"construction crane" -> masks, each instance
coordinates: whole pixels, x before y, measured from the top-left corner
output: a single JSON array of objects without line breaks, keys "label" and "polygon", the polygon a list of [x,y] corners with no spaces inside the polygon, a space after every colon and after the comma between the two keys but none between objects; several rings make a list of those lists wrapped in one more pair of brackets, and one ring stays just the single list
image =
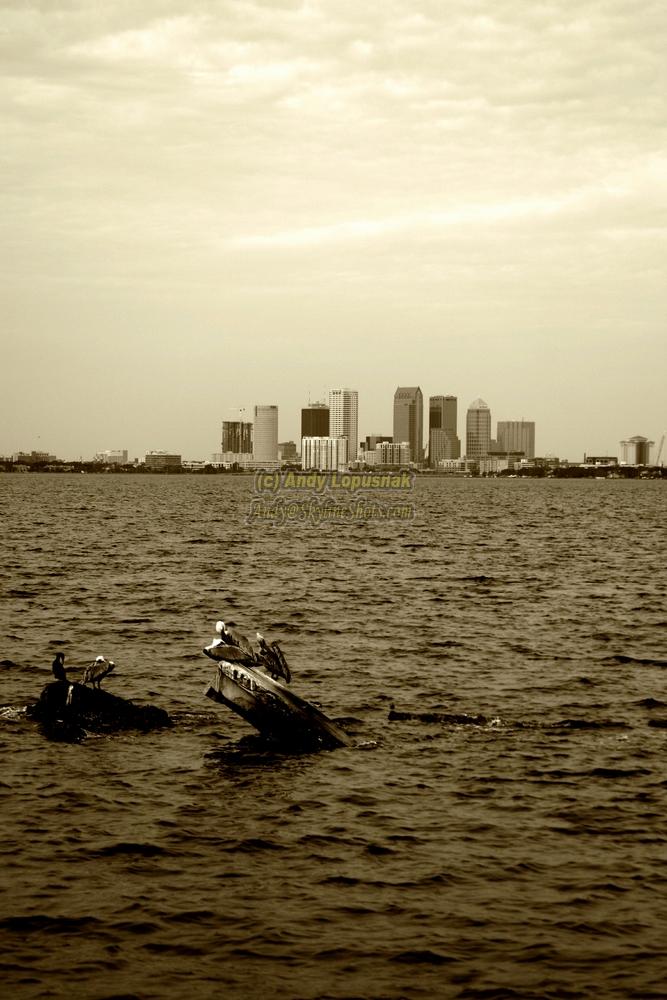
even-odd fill
[{"label": "construction crane", "polygon": [[659,446],[655,462],[656,467],[660,465],[661,457],[666,435],[663,433]]}]

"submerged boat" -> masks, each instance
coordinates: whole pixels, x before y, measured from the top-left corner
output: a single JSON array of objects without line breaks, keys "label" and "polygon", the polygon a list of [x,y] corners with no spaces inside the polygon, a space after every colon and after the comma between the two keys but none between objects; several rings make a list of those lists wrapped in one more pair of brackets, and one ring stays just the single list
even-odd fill
[{"label": "submerged boat", "polygon": [[[278,680],[267,675],[258,666],[229,660],[229,647],[223,650],[217,641],[202,651],[217,662],[217,671],[204,692],[207,697],[226,706],[243,718],[263,735],[284,744],[305,749],[332,749],[350,745],[350,739],[339,726],[313,705],[296,695]],[[226,659],[219,658],[222,651]]]}]

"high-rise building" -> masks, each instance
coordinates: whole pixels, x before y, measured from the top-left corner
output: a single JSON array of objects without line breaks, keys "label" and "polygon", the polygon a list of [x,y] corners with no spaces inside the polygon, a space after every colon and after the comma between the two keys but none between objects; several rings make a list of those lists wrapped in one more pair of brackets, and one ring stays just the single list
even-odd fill
[{"label": "high-rise building", "polygon": [[440,396],[429,397],[429,463],[431,467],[436,467],[440,461],[460,458],[461,449],[460,440],[457,435],[457,398],[453,396]]},{"label": "high-rise building", "polygon": [[423,397],[420,387],[398,387],[394,394],[393,417],[393,443],[409,442],[411,451],[411,460],[416,463],[420,463],[423,459]]},{"label": "high-rise building", "polygon": [[330,426],[330,415],[328,406],[320,401],[309,405],[301,410],[301,437],[313,436],[318,437],[328,437]]},{"label": "high-rise building", "polygon": [[252,454],[253,448],[253,424],[250,422],[236,421],[223,421],[222,426],[222,438],[221,449],[223,453],[248,454]]},{"label": "high-rise building", "polygon": [[532,460],[535,456],[535,423],[531,421],[497,421],[496,450],[502,453],[523,453],[525,458]]},{"label": "high-rise building", "polygon": [[253,451],[253,460],[260,461],[276,462],[278,458],[278,407],[274,405],[254,405]]},{"label": "high-rise building", "polygon": [[471,403],[467,411],[466,426],[466,459],[471,460],[476,460],[487,456],[491,445],[491,415],[490,410],[486,402],[479,398]]},{"label": "high-rise building", "polygon": [[349,389],[339,389],[329,391],[329,434],[330,438],[346,437],[348,441],[348,454],[347,458],[350,462],[356,460],[358,452],[358,391]]},{"label": "high-rise building", "polygon": [[303,436],[301,444],[301,462],[303,470],[337,471],[346,469],[348,462],[348,441],[347,437],[334,438],[329,436]]}]

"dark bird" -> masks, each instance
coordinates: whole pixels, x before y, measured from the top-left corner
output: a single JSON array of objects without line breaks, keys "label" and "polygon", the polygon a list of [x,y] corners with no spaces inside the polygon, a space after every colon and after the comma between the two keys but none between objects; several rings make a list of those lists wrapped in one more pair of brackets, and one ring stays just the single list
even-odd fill
[{"label": "dark bird", "polygon": [[55,657],[52,663],[52,671],[56,680],[61,681],[66,681],[67,679],[64,665],[65,655],[63,652],[58,652]]},{"label": "dark bird", "polygon": [[92,687],[100,689],[101,681],[106,677],[114,670],[115,666],[114,662],[102,656],[98,656],[93,663],[86,668],[83,679],[84,684],[90,683]]},{"label": "dark bird", "polygon": [[291,673],[281,649],[277,641],[272,642],[270,646],[259,632],[256,634],[259,647],[259,657],[262,664],[269,672],[273,679],[282,678],[289,684],[291,680]]}]

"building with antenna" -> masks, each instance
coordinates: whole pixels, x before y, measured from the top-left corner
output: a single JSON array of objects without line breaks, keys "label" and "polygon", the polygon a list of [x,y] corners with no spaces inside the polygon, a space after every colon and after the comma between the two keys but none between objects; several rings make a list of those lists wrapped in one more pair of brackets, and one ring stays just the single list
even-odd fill
[{"label": "building with antenna", "polygon": [[330,415],[329,407],[324,402],[316,402],[314,403],[309,403],[307,407],[301,409],[301,437],[329,437]]}]

